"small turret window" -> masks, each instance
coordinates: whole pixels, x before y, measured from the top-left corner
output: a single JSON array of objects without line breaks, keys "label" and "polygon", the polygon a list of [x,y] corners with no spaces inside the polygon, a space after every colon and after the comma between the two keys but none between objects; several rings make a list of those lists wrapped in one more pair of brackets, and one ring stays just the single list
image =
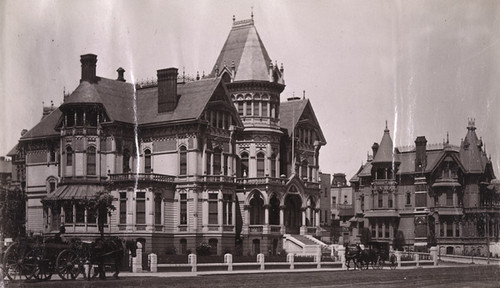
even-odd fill
[{"label": "small turret window", "polygon": [[66,166],[72,166],[73,162],[73,151],[71,147],[69,145],[66,149]]}]

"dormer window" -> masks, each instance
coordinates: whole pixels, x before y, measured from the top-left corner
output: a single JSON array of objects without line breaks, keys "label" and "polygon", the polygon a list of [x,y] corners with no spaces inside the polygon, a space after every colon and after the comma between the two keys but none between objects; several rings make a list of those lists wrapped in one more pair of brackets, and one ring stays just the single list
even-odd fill
[{"label": "dormer window", "polygon": [[129,164],[130,158],[130,153],[128,149],[124,149],[123,156],[123,166],[122,164],[123,173],[127,173],[130,172],[130,168]]}]

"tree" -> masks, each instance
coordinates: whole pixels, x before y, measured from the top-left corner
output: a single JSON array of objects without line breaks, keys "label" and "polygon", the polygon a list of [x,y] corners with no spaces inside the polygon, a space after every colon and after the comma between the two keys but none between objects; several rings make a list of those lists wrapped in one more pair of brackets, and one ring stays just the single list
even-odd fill
[{"label": "tree", "polygon": [[404,250],[405,240],[404,233],[400,230],[398,230],[393,240],[393,245],[394,249],[398,251],[402,251]]},{"label": "tree", "polygon": [[365,227],[360,230],[360,242],[365,245],[367,245],[371,240],[371,231],[367,228]]},{"label": "tree", "polygon": [[3,238],[13,238],[15,239],[21,236],[25,235],[25,212],[26,198],[20,189],[16,188],[14,189],[10,189],[3,187],[0,190],[0,212],[1,226]]},{"label": "tree", "polygon": [[88,199],[87,205],[88,211],[91,211],[96,216],[98,224],[98,229],[102,238],[104,237],[104,227],[106,223],[108,218],[111,214],[112,211],[116,210],[116,208],[113,204],[114,197],[110,193],[106,191],[98,191],[89,201]]}]

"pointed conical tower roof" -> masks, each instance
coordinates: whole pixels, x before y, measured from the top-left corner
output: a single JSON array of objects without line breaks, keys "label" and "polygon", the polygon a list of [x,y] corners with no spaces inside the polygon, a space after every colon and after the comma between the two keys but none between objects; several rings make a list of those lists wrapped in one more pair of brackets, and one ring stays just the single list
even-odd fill
[{"label": "pointed conical tower roof", "polygon": [[253,17],[252,19],[237,21],[233,21],[233,26],[216,62],[210,76],[215,77],[218,71],[222,71],[225,66],[229,68],[234,66],[236,74],[233,81],[256,80],[270,81],[269,68],[271,60],[255,27]]},{"label": "pointed conical tower roof", "polygon": [[394,152],[393,143],[389,132],[390,132],[388,128],[386,122],[386,127],[384,131],[384,134],[381,141],[375,156],[372,162],[373,164],[380,163],[387,163],[398,162],[398,160],[394,157],[393,156]]},{"label": "pointed conical tower roof", "polygon": [[488,161],[487,157],[483,151],[483,143],[481,139],[479,139],[475,131],[476,130],[475,123],[475,119],[470,119],[468,122],[467,133],[461,145],[460,150],[460,159],[466,169],[470,173],[481,173],[483,172]]}]

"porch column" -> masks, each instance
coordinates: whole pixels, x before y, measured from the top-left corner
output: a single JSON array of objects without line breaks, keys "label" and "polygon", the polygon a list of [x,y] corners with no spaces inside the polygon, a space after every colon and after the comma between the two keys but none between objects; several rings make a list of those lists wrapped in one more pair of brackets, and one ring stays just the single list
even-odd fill
[{"label": "porch column", "polygon": [[232,228],[235,229],[236,208],[237,203],[236,199],[233,199],[231,213],[232,213],[231,222],[230,224],[234,227]]},{"label": "porch column", "polygon": [[244,234],[248,234],[249,232],[249,222],[250,212],[249,214],[250,205],[244,205],[244,213],[243,226],[242,233]]},{"label": "porch column", "polygon": [[265,214],[264,219],[265,217],[264,222],[265,225],[269,225],[269,206],[270,205],[266,204],[262,207],[264,207],[264,216]]},{"label": "porch column", "polygon": [[306,226],[306,210],[305,208],[301,208],[302,220],[302,226]]},{"label": "porch column", "polygon": [[208,230],[208,219],[209,215],[208,208],[208,194],[206,190],[202,192],[202,216],[202,227],[203,232],[207,232]]},{"label": "porch column", "polygon": [[222,232],[223,230],[223,212],[222,214],[223,208],[223,196],[222,192],[220,192],[218,193],[218,197],[217,208],[219,213],[218,214],[218,228],[219,232]]},{"label": "porch column", "polygon": [[279,207],[280,209],[279,216],[280,222],[279,222],[281,226],[284,226],[285,222],[284,224],[284,214],[285,206],[281,206]]},{"label": "porch column", "polygon": [[320,220],[321,215],[320,214],[321,210],[319,209],[315,209],[315,226],[319,226],[320,222],[321,224],[321,218]]},{"label": "porch column", "polygon": [[191,227],[192,231],[196,233],[198,230],[199,211],[198,210],[198,191],[194,190],[193,193],[193,224]]}]

